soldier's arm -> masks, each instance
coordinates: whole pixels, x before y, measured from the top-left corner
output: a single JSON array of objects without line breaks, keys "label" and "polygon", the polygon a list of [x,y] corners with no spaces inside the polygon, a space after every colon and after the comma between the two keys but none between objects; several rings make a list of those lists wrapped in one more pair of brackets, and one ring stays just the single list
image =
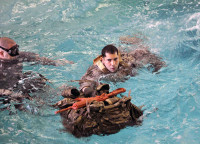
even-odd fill
[{"label": "soldier's arm", "polygon": [[39,55],[32,52],[20,52],[20,54],[18,58],[20,61],[25,62],[35,62],[37,64],[48,65],[59,66],[67,64],[74,64],[72,63],[74,62],[63,59],[59,60],[53,60],[46,57],[40,57]]},{"label": "soldier's arm", "polygon": [[150,64],[150,66],[148,66],[148,70],[149,69],[153,68],[153,71],[151,72],[156,72],[163,67],[167,65],[165,63],[162,59],[162,58],[153,53],[152,54],[149,50],[145,49],[137,49],[135,50],[130,53],[135,59],[134,63],[137,68],[141,68],[142,67],[145,65]]},{"label": "soldier's arm", "polygon": [[99,82],[98,82],[100,75],[101,77],[101,72],[98,68],[98,67],[93,65],[93,66],[90,67],[81,79],[82,80],[78,83],[80,84],[80,88],[79,89],[83,92],[89,91],[87,92],[90,93],[92,91],[96,90],[96,88],[99,84]]},{"label": "soldier's arm", "polygon": [[166,67],[166,63],[162,60],[163,59],[155,54],[151,53],[149,55],[149,64],[152,64],[147,68],[151,69],[149,68],[153,68],[153,71],[151,72],[158,72],[162,67]]},{"label": "soldier's arm", "polygon": [[0,89],[0,95],[8,95],[12,94],[12,91],[11,91],[7,89]]},{"label": "soldier's arm", "polygon": [[[19,98],[26,98],[30,100],[33,99],[27,94],[23,94],[19,92],[14,92],[7,89],[0,89],[0,96],[6,96],[11,98],[9,99],[17,100]],[[4,99],[0,99],[4,101],[6,100]]]}]

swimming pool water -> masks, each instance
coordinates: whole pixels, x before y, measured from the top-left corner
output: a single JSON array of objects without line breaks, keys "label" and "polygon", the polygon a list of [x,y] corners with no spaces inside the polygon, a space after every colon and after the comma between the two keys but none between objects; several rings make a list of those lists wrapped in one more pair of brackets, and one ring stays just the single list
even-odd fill
[{"label": "swimming pool water", "polygon": [[74,61],[76,64],[59,67],[24,64],[24,72],[29,71],[34,71],[39,72],[51,80],[54,89],[63,84],[78,86],[77,82],[68,82],[71,80],[79,80],[105,45],[112,43],[119,45],[119,36],[139,34],[144,40],[144,44],[149,46],[151,51],[160,55],[167,64],[167,67],[161,69],[159,74],[153,74],[145,69],[140,69],[139,73],[136,77],[132,77],[124,83],[111,84],[112,89],[123,87],[127,89],[126,96],[131,89],[132,102],[139,106],[144,104],[144,119],[141,126],[133,127],[128,127],[115,134],[107,136],[100,136],[94,135],[90,137],[77,139],[70,134],[62,131],[63,129],[59,115],[54,115],[55,110],[48,105],[54,103],[60,98],[51,91],[46,94],[40,95],[45,103],[43,106],[35,102],[27,102],[27,106],[31,112],[24,112],[11,108],[17,114],[9,115],[9,111],[0,111],[0,143],[35,143],[56,143],[65,144],[82,143],[101,144],[106,143],[117,144],[132,143],[130,144],[159,143],[182,143],[180,144],[192,143],[196,144],[200,143],[200,74],[199,70],[200,66],[200,2],[197,0],[166,0],[162,1],[156,0],[139,0],[137,1],[129,0],[61,0],[57,1],[53,0],[0,0],[0,36],[6,36],[15,40],[20,46],[20,50],[38,53],[42,56],[49,57],[55,59],[66,59]]}]

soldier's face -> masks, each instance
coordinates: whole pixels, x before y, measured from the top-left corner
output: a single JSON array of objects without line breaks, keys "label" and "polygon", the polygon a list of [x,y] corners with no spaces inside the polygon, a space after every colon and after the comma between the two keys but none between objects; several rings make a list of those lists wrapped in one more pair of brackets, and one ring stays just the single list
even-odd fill
[{"label": "soldier's face", "polygon": [[118,68],[119,64],[119,57],[117,53],[118,52],[113,53],[115,54],[105,53],[106,56],[102,58],[102,62],[107,69],[111,72],[116,72]]},{"label": "soldier's face", "polygon": [[[16,56],[19,55],[18,50],[18,47],[15,42],[11,42],[13,43],[7,44],[7,47],[9,48],[0,47],[0,59],[7,60],[11,60],[16,59]],[[12,53],[16,54],[16,49],[18,54],[16,55],[11,55],[12,54],[14,54]],[[11,54],[10,54],[9,52],[5,50],[10,50],[11,49],[10,53],[11,52]],[[15,47],[16,45],[17,47],[17,48]]]}]

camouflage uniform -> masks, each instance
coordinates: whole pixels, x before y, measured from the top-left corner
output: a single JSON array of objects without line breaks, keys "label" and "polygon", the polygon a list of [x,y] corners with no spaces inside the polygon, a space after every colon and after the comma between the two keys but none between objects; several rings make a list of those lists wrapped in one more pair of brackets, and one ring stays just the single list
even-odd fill
[{"label": "camouflage uniform", "polygon": [[47,80],[45,77],[38,73],[29,71],[30,72],[23,73],[23,62],[39,62],[44,65],[46,64],[55,65],[57,64],[52,60],[47,59],[43,58],[37,60],[37,55],[33,53],[29,52],[20,52],[20,55],[14,60],[0,60],[0,103],[4,105],[0,105],[2,107],[8,108],[3,104],[7,104],[13,101],[16,103],[20,103],[15,105],[16,107],[16,105],[21,107],[21,103],[24,98],[30,99],[32,98],[28,95],[31,93],[38,92],[43,92],[47,86]]},{"label": "camouflage uniform", "polygon": [[93,65],[92,66],[88,68],[87,72],[83,75],[79,84],[80,84],[80,90],[84,88],[85,87],[92,87],[94,90],[100,84],[99,81],[102,80],[108,80],[114,82],[127,80],[127,76],[134,76],[137,74],[136,70],[148,64],[149,64],[147,68],[151,68],[155,69],[151,72],[156,72],[163,66],[165,66],[165,63],[161,60],[162,59],[149,51],[150,50],[144,49],[137,49],[129,53],[125,52],[122,52],[120,55],[120,61],[118,70],[114,73],[109,72],[106,68],[102,63],[100,59],[101,56],[97,57],[94,61]]}]

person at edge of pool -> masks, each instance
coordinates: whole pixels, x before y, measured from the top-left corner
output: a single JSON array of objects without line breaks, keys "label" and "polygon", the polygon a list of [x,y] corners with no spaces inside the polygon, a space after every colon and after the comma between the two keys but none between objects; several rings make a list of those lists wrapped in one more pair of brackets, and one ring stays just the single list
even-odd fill
[{"label": "person at edge of pool", "polygon": [[[144,47],[135,49],[133,51],[129,52],[122,52],[117,49],[114,45],[106,45],[102,50],[101,55],[94,59],[93,61],[93,65],[89,67],[86,73],[84,74],[79,82],[80,86],[80,91],[84,93],[84,95],[89,97],[91,96],[95,96],[96,90],[97,90],[103,86],[108,89],[109,86],[104,85],[99,82],[101,80],[109,81],[113,82],[124,81],[129,78],[127,77],[130,76],[135,76],[137,73],[137,69],[141,68],[147,65],[147,69],[149,70],[153,69],[152,72],[156,72],[164,66],[166,66],[162,59],[149,51],[148,49]],[[128,37],[130,41],[135,39]]]},{"label": "person at edge of pool", "polygon": [[5,104],[10,102],[11,98],[19,102],[25,97],[26,98],[31,99],[30,95],[29,94],[36,91],[43,89],[45,87],[47,80],[45,77],[40,74],[31,72],[22,73],[23,67],[23,62],[36,62],[36,64],[48,65],[59,66],[69,63],[70,64],[74,63],[72,61],[64,60],[52,60],[48,58],[44,57],[41,57],[37,54],[31,52],[27,52],[19,51],[19,46],[13,39],[6,37],[0,37],[0,102]]}]

